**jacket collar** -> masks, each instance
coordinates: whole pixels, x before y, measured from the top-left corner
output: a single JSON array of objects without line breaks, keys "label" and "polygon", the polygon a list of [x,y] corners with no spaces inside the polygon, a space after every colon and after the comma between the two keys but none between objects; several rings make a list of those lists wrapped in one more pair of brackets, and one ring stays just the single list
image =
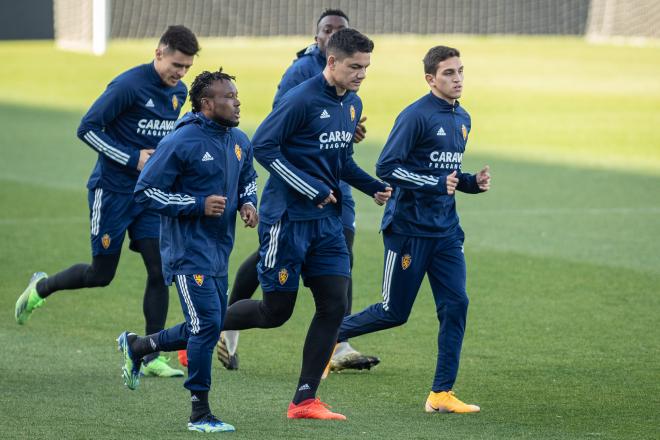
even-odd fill
[{"label": "jacket collar", "polygon": [[444,110],[456,110],[459,106],[460,108],[460,103],[457,99],[453,105],[449,103],[445,100],[436,96],[430,91],[429,93],[431,101],[433,102]]},{"label": "jacket collar", "polygon": [[325,78],[322,71],[321,73],[317,75],[317,79],[322,85],[323,89],[323,93],[330,98],[337,101],[342,102],[347,99],[351,95],[356,93],[348,90],[341,96],[337,94],[335,86],[329,84]]},{"label": "jacket collar", "polygon": [[228,133],[231,129],[231,127],[224,126],[217,123],[206,117],[203,113],[199,112],[187,112],[176,124],[177,129],[185,125],[192,124],[192,123],[200,125],[204,129],[209,131],[212,133],[221,135]]}]

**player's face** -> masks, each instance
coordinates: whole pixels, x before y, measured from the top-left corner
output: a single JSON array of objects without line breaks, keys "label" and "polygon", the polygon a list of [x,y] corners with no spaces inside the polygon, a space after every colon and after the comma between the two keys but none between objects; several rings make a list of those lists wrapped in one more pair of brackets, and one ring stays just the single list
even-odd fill
[{"label": "player's face", "polygon": [[217,80],[211,86],[209,92],[209,96],[201,99],[203,108],[207,117],[222,125],[234,127],[239,125],[240,111],[240,102],[238,98],[238,93],[235,85],[232,81],[222,80]]},{"label": "player's face", "polygon": [[171,87],[176,86],[180,80],[184,77],[192,65],[193,64],[194,56],[185,54],[177,50],[171,51],[165,46],[161,46],[156,49],[156,54],[154,64],[156,70],[164,84]]},{"label": "player's face", "polygon": [[323,18],[319,23],[317,29],[317,33],[315,37],[315,40],[321,52],[325,52],[328,41],[334,32],[349,27],[347,20],[343,17],[330,15]]},{"label": "player's face", "polygon": [[333,55],[328,58],[328,63],[332,77],[336,85],[344,89],[354,91],[358,91],[362,82],[366,77],[366,70],[370,64],[370,53],[356,52],[352,56],[344,58],[340,60]]},{"label": "player's face", "polygon": [[463,70],[463,65],[459,57],[452,57],[438,63],[438,66],[435,75],[426,74],[425,77],[433,93],[437,96],[453,104],[456,99],[461,97],[464,77]]}]

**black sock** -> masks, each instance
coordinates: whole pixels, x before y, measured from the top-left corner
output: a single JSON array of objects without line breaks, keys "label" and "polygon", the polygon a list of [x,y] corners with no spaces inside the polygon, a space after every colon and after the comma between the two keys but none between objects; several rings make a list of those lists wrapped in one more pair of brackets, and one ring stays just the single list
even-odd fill
[{"label": "black sock", "polygon": [[191,422],[195,422],[212,413],[211,412],[208,401],[208,391],[191,391],[191,398],[192,410],[190,420]]},{"label": "black sock", "polygon": [[314,399],[317,391],[320,384],[320,378],[307,378],[301,377],[299,380],[297,390],[295,394],[293,399],[293,403],[297,405],[303,401],[310,399]]},{"label": "black sock", "polygon": [[129,334],[127,338],[128,343],[134,356],[141,358],[153,353],[160,351],[160,347],[158,345],[158,334],[154,334],[143,337],[140,337],[134,334]]}]

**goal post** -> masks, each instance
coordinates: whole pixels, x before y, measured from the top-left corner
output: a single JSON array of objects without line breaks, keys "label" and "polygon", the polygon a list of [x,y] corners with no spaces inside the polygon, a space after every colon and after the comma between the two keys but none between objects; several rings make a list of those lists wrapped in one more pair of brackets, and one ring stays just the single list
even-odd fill
[{"label": "goal post", "polygon": [[55,40],[58,48],[65,50],[88,52],[98,55],[105,53],[110,29],[110,0],[53,0]]}]

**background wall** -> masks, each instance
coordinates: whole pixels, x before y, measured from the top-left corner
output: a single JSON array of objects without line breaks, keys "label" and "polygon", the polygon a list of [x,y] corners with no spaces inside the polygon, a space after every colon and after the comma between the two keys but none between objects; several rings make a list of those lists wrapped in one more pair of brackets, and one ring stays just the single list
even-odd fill
[{"label": "background wall", "polygon": [[341,0],[337,1],[317,0],[192,0],[184,2],[176,0],[156,1],[113,0],[111,10],[111,38],[138,38],[159,36],[168,24],[185,24],[201,36],[258,36],[281,35],[308,35],[314,32],[313,24],[322,10],[330,7],[342,9],[350,17],[352,26],[366,33],[405,33],[426,34],[449,33],[484,34],[550,34],[581,35],[585,31],[590,0]]},{"label": "background wall", "polygon": [[53,0],[27,0],[13,1],[3,0],[0,12],[0,40],[46,39],[51,39],[54,37],[53,14]]}]

